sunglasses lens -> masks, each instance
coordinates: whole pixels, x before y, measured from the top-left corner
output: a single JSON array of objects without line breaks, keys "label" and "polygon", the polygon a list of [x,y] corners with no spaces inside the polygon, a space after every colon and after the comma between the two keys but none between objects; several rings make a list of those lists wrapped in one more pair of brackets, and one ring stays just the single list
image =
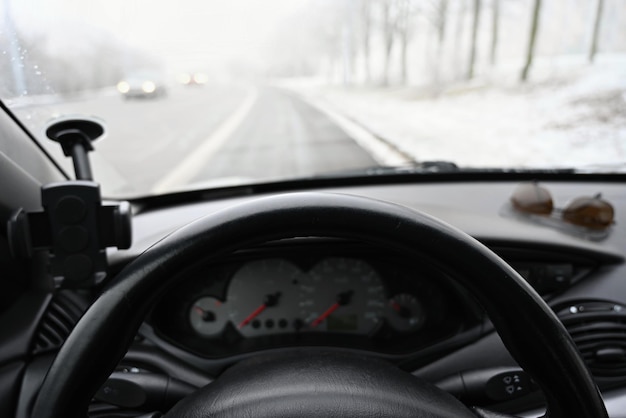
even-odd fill
[{"label": "sunglasses lens", "polygon": [[571,202],[563,212],[563,219],[573,224],[594,229],[602,229],[606,228],[612,224],[614,219],[614,210],[611,204],[604,200],[599,195],[594,197],[584,197],[578,198]]},{"label": "sunglasses lens", "polygon": [[553,209],[553,203],[552,198],[548,190],[540,186],[534,182],[529,183],[523,183],[518,186],[511,197],[511,202],[514,208],[522,212],[536,214],[547,215],[551,213]]}]

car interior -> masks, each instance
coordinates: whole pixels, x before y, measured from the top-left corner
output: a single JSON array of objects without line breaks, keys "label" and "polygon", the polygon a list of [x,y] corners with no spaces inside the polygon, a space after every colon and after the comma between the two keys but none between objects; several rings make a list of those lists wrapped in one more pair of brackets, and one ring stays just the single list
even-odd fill
[{"label": "car interior", "polygon": [[[556,167],[464,167],[443,160],[421,161],[399,167],[388,166],[205,187],[190,187],[165,192],[111,195],[99,162],[103,134],[113,142],[117,132],[96,116],[56,115],[41,132],[34,132],[19,107],[4,99],[0,106],[0,416],[20,418],[297,417],[479,417],[626,418],[626,173]],[[169,87],[167,97],[148,101],[122,101],[113,88],[104,93],[119,106],[159,106],[187,86]],[[190,95],[207,89],[204,76]]]},{"label": "car interior", "polygon": [[[417,398],[407,380],[436,386],[468,405],[487,408],[495,413],[525,414],[545,408],[546,404],[568,417],[586,405],[595,417],[602,403],[594,389],[597,384],[612,417],[624,416],[623,177],[566,173],[441,173],[338,180],[297,181],[131,200],[132,216],[126,212],[129,231],[121,232],[116,244],[128,250],[109,249],[105,280],[61,288],[55,286],[46,254],[15,255],[17,232],[3,234],[2,388],[3,416],[66,416],[87,406],[90,416],[141,416],[154,411],[165,412],[183,398],[207,407],[221,404],[212,414],[284,416],[319,412],[324,407],[346,407],[339,416],[363,416],[365,411],[388,411],[389,416],[404,416],[424,399],[443,417],[450,402],[424,394]],[[536,187],[538,181],[559,201],[601,192],[617,212],[608,235],[601,242],[566,233],[510,214],[510,196],[520,184]],[[2,130],[14,144],[20,141],[16,161],[3,152],[3,215],[40,208],[41,187],[48,182],[69,187],[59,199],[75,196],[71,186],[86,180],[59,180],[58,170],[5,112]],[[301,391],[331,392],[305,403]],[[411,388],[401,403],[393,387]],[[274,365],[283,372],[275,376],[262,369]],[[35,164],[40,169],[37,178],[26,172]],[[366,376],[349,376],[354,367]],[[132,244],[123,241],[132,228]]]}]

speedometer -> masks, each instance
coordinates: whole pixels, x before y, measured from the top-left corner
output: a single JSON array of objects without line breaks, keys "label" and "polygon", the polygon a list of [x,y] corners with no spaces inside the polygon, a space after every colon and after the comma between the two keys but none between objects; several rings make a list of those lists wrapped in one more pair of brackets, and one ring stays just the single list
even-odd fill
[{"label": "speedometer", "polygon": [[299,322],[295,320],[297,311],[298,283],[301,272],[297,266],[283,259],[276,258],[251,261],[242,266],[234,275],[228,289],[227,298],[230,308],[230,318],[232,323],[244,337],[251,337],[272,334],[294,332],[299,327]]},{"label": "speedometer", "polygon": [[362,260],[349,258],[337,257],[325,259],[316,264],[303,279],[300,285],[300,314],[304,321],[304,327],[302,331],[320,331],[346,333],[354,333],[366,335],[375,331],[382,322],[386,305],[385,289],[379,275],[369,264]]}]

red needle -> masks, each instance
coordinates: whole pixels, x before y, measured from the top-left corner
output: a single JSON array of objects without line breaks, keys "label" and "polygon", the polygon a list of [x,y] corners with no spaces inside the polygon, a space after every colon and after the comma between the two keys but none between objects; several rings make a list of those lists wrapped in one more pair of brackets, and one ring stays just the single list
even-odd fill
[{"label": "red needle", "polygon": [[354,291],[348,290],[337,295],[336,302],[321,315],[313,321],[311,322],[310,327],[316,327],[341,306],[349,304],[353,295]]},{"label": "red needle", "polygon": [[249,323],[264,310],[267,306],[267,304],[263,303],[242,321],[238,326],[239,330],[245,326]]},{"label": "red needle", "polygon": [[391,305],[393,309],[397,312],[400,312],[401,308],[401,306],[398,302],[394,301],[392,301]]},{"label": "red needle", "polygon": [[338,302],[336,302],[321,315],[313,321],[310,323],[311,327],[316,327],[335,311],[337,309],[342,305]]},{"label": "red needle", "polygon": [[263,311],[265,308],[274,306],[278,304],[280,296],[281,296],[281,292],[277,292],[273,294],[269,294],[264,297],[264,303],[256,309],[238,325],[239,330],[244,327]]},{"label": "red needle", "polygon": [[193,307],[195,311],[203,315],[205,314],[205,310],[200,307],[196,305],[193,306],[195,307]]}]

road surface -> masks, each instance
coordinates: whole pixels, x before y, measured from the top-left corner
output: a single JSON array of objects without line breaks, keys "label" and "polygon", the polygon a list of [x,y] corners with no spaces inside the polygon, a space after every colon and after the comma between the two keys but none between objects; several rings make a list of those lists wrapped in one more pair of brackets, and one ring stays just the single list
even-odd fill
[{"label": "road surface", "polygon": [[[372,166],[376,164],[375,159],[323,113],[292,94],[273,87],[232,86],[224,87],[213,86],[193,87],[175,86],[164,98],[140,100],[125,100],[114,92],[45,106],[31,106],[18,109],[17,113],[41,138],[44,124],[52,115],[84,114],[97,116],[106,122],[107,132],[106,138],[95,144],[96,151],[91,154],[96,179],[102,183],[105,195],[160,193],[194,184],[205,186],[223,185],[235,182],[256,182]],[[59,146],[46,140],[43,145],[56,157],[66,160],[64,166],[72,173],[68,159],[61,156]]]}]

